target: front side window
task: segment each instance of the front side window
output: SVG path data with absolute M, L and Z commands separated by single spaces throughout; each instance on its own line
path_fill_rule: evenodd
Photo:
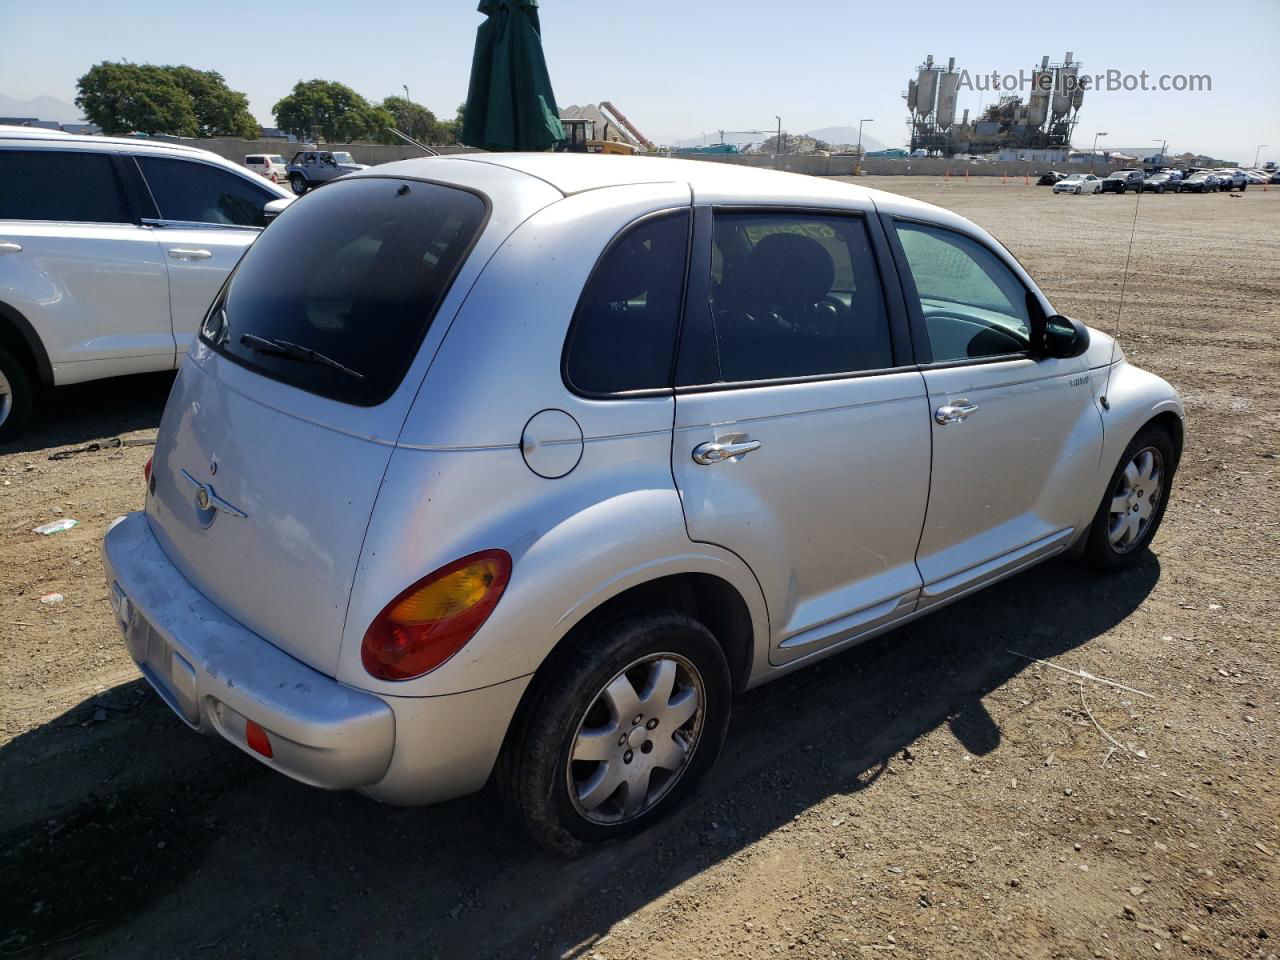
M 0 219 L 54 221 L 92 223 L 129 223 L 132 219 L 110 158 L 106 155 L 66 150 L 0 150 Z
M 201 162 L 159 157 L 141 156 L 136 158 L 163 220 L 224 225 L 262 227 L 266 225 L 264 205 L 277 197 L 243 177 Z
M 200 334 L 203 340 L 238 363 L 301 389 L 342 402 L 370 406 L 384 401 L 400 383 L 486 216 L 485 203 L 475 194 L 440 185 L 383 178 L 367 178 L 336 183 L 297 202 L 254 242 L 232 275 L 222 302 L 214 306 Z
M 736 382 L 783 379 L 881 369 L 893 366 L 888 318 L 865 223 L 858 217 L 763 212 L 715 213 L 709 296 L 721 382 Z
M 573 389 L 590 394 L 611 394 L 670 387 L 673 355 L 682 302 L 689 233 L 689 213 L 684 211 L 643 220 L 616 239 L 599 261 L 584 290 L 571 327 L 565 353 L 565 377 Z
M 1031 345 L 1031 320 L 1027 289 L 1001 259 L 979 242 L 955 231 L 899 221 L 895 226 L 916 288 L 934 363 L 1026 352 Z

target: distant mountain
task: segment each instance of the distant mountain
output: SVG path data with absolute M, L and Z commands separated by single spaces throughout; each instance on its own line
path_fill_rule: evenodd
M 0 116 L 13 117 L 32 117 L 41 120 L 70 123 L 83 121 L 83 115 L 79 108 L 68 102 L 49 96 L 41 96 L 27 100 L 19 99 L 0 94 Z
M 807 131 L 806 135 L 831 144 L 841 144 L 856 145 L 858 141 L 858 128 L 854 126 L 834 126 Z M 861 140 L 864 150 L 868 152 L 886 149 L 885 144 L 870 135 L 868 126 L 864 126 Z

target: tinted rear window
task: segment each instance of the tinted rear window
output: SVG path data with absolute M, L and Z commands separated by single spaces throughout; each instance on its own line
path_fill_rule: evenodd
M 0 219 L 114 223 L 126 223 L 132 220 L 110 159 L 105 155 L 66 150 L 0 150 Z
M 200 335 L 220 352 L 268 376 L 323 396 L 358 405 L 374 405 L 386 399 L 399 385 L 457 271 L 483 225 L 487 208 L 477 195 L 440 185 L 378 177 L 332 183 L 292 205 L 257 239 L 232 276 L 222 300 L 211 313 Z M 273 355 L 261 341 L 306 348 L 347 369 L 343 371 L 328 363 Z

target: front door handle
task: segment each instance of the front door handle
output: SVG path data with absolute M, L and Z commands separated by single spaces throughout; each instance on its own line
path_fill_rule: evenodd
M 711 465 L 728 460 L 735 460 L 762 447 L 760 440 L 746 440 L 744 435 L 725 436 L 718 441 L 701 443 L 692 450 L 692 457 L 695 462 L 702 465 Z
M 0 254 L 15 253 L 21 252 L 23 248 L 20 244 L 12 242 L 5 241 L 0 243 Z
M 194 248 L 184 248 L 177 247 L 173 248 L 168 248 L 167 253 L 170 258 L 181 260 L 200 260 L 212 258 L 212 252 L 206 249 Z
M 943 425 L 961 422 L 979 409 L 978 405 L 972 403 L 965 399 L 959 399 L 955 403 L 945 405 L 938 408 L 935 413 L 935 419 L 938 424 Z

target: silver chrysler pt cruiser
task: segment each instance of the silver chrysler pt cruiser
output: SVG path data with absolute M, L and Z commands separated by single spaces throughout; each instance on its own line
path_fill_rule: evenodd
M 147 478 L 146 506 L 111 529 L 103 549 L 112 605 L 131 656 L 162 698 L 193 728 L 219 734 L 260 761 L 303 782 L 402 804 L 426 804 L 477 790 L 495 775 L 537 842 L 564 854 L 643 828 L 689 793 L 717 760 L 735 694 L 904 623 L 1053 555 L 1071 553 L 1113 571 L 1140 558 L 1160 524 L 1183 442 L 1183 407 L 1170 384 L 1129 364 L 1112 338 L 1057 313 L 1016 260 L 984 230 L 949 212 L 902 197 L 808 177 L 670 159 L 524 154 L 409 160 L 354 174 L 293 204 L 255 242 L 214 301 L 171 393 Z

